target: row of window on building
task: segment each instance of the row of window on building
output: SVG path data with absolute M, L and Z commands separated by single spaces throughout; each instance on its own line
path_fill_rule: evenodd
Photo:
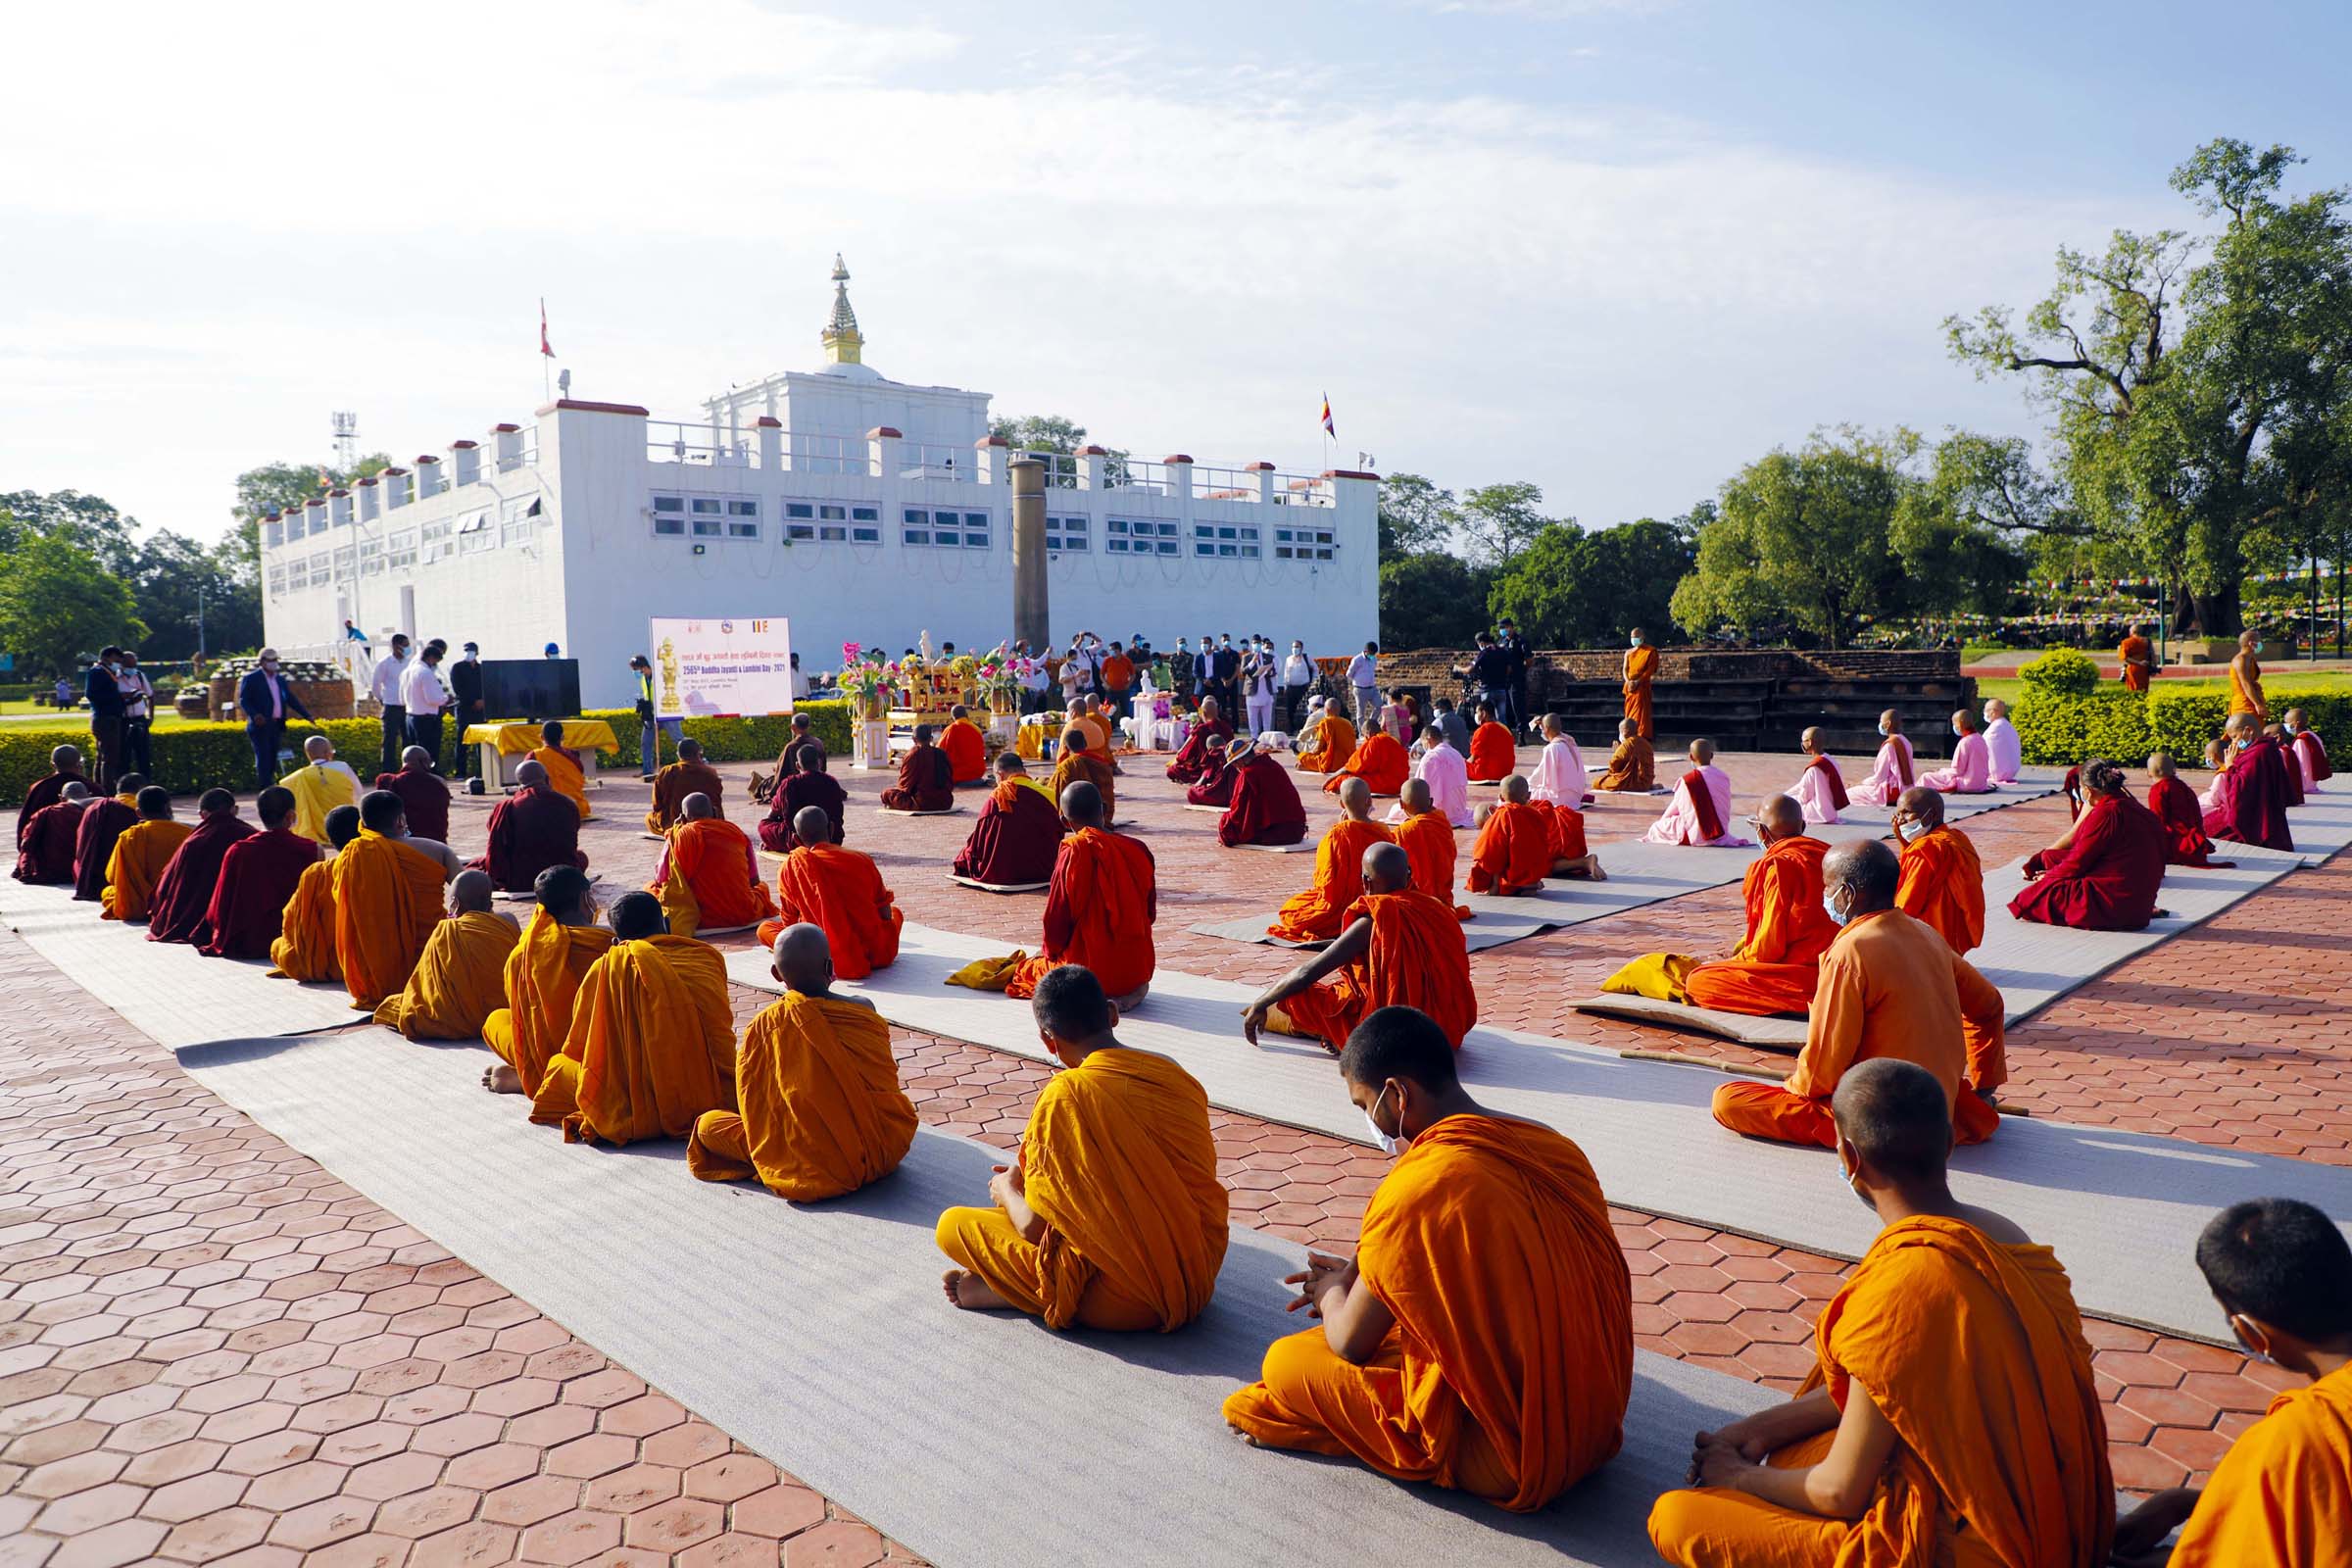
M 266 591 L 272 597 L 359 577 L 375 576 L 460 556 L 526 542 L 545 515 L 541 497 L 511 497 L 499 508 L 480 508 L 411 527 L 394 529 L 375 536 L 344 537 L 335 545 L 300 558 L 270 564 L 265 575 Z M 265 544 L 276 545 L 282 541 L 266 537 Z M 323 526 L 311 532 L 324 535 Z
M 763 536 L 760 499 L 656 494 L 653 499 L 654 533 L 659 537 L 756 541 Z M 783 536 L 786 541 L 880 543 L 879 508 L 867 505 L 783 501 Z M 992 542 L 992 512 L 908 506 L 902 511 L 900 543 L 913 548 L 988 549 Z M 1182 526 L 1179 522 L 1112 517 L 1103 520 L 1102 554 L 1182 556 Z M 1266 546 L 1258 525 L 1196 522 L 1192 554 L 1200 559 L 1261 559 Z M 1272 530 L 1272 559 L 1333 561 L 1337 542 L 1331 529 L 1281 527 Z M 1090 517 L 1048 514 L 1045 541 L 1050 555 L 1092 553 L 1094 541 Z

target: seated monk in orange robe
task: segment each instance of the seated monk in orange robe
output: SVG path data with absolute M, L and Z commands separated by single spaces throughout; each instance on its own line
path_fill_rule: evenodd
M 487 873 L 467 869 L 450 882 L 446 898 L 447 917 L 436 926 L 403 992 L 384 1001 L 375 1010 L 374 1021 L 395 1029 L 409 1040 L 470 1040 L 482 1036 L 489 1018 L 505 1004 L 504 969 L 518 941 L 518 928 L 512 916 L 492 910 L 492 890 Z
M 161 787 L 149 786 L 139 790 L 135 804 L 139 819 L 118 837 L 108 859 L 102 905 L 103 918 L 139 924 L 147 919 L 157 884 L 177 849 L 195 831 L 191 825 L 173 820 L 170 793 Z
M 1014 752 L 1001 754 L 996 762 L 997 788 L 982 808 L 976 824 L 954 862 L 954 874 L 995 886 L 1018 886 L 1047 883 L 1051 877 L 1063 830 L 1058 807 L 1045 788 L 1029 775 L 1024 760 Z
M 1896 906 L 1936 930 L 1962 956 L 1982 945 L 1984 921 L 1984 874 L 1979 854 L 1970 837 L 1944 822 L 1942 795 L 1924 785 L 1906 790 L 1899 798 L 1890 822 L 1903 844 Z
M 776 915 L 776 906 L 761 879 L 750 835 L 720 816 L 712 800 L 696 793 L 682 803 L 683 816 L 670 830 L 649 890 L 662 902 L 670 933 L 681 938 L 746 928 Z
M 1239 774 L 1239 762 L 1252 753 L 1254 743 L 1247 737 L 1236 737 L 1221 749 L 1211 748 L 1196 780 L 1187 789 L 1184 802 L 1189 806 L 1210 806 L 1223 809 L 1230 808 Z
M 816 924 L 825 932 L 836 972 L 841 979 L 858 980 L 896 961 L 904 916 L 870 856 L 824 842 L 821 809 L 808 807 L 794 827 L 802 845 L 788 855 L 777 874 L 778 915 L 761 923 L 758 940 L 770 948 L 786 927 L 801 923 Z
M 1924 1066 L 1942 1087 L 1960 1143 L 1982 1143 L 1996 1131 L 2000 1117 L 1989 1097 L 2006 1078 L 2003 1003 L 2000 993 L 1933 930 L 1893 906 L 1900 862 L 1883 841 L 1842 843 L 1823 862 L 1825 903 L 1844 926 L 1822 958 L 1804 1046 L 1784 1085 L 1740 1080 L 1717 1087 L 1711 1109 L 1719 1124 L 1746 1136 L 1833 1149 L 1838 1135 L 1827 1102 L 1856 1062 L 1892 1055 Z
M 399 797 L 384 791 L 371 791 L 360 802 L 362 832 L 335 857 L 333 882 L 335 949 L 342 977 L 356 1006 L 369 1012 L 404 990 L 441 919 L 448 870 L 440 860 L 405 843 L 406 829 Z
M 1355 749 L 1356 733 L 1353 723 L 1336 705 L 1317 698 L 1317 714 L 1301 727 L 1298 740 L 1297 768 L 1301 771 L 1331 773 L 1343 767 Z
M 1413 886 L 1411 860 L 1402 847 L 1392 842 L 1367 848 L 1360 863 L 1362 895 L 1346 912 L 1344 930 L 1331 945 L 1276 981 L 1243 1012 L 1244 1035 L 1254 1046 L 1261 1028 L 1319 1039 L 1337 1055 L 1351 1033 L 1374 1010 L 1393 1005 L 1413 1006 L 1435 1021 L 1455 1050 L 1477 1019 L 1477 1009 L 1460 920 L 1449 902 Z
M 879 802 L 885 809 L 914 812 L 948 811 L 954 808 L 952 767 L 946 754 L 933 744 L 933 730 L 927 724 L 914 727 L 911 749 L 903 757 L 897 786 L 883 791 Z
M 2105 1565 L 2115 1532 L 2113 1482 L 2101 1399 L 2070 1281 L 2054 1254 L 2002 1215 L 1954 1200 L 1944 1169 L 1954 1135 L 1944 1086 L 1919 1065 L 1884 1057 L 1858 1064 L 1836 1090 L 1833 1137 L 1844 1180 L 1879 1213 L 1884 1229 L 1818 1320 L 1816 1367 L 1805 1390 L 1788 1401 L 1697 1436 L 1691 1466 L 1697 1487 L 1668 1492 L 1653 1504 L 1647 1531 L 1660 1557 L 1685 1567 L 1829 1568 L 1834 1564 Z
M 515 791 L 493 808 L 487 827 L 486 854 L 467 867 L 487 870 L 499 892 L 522 892 L 533 888 L 540 872 L 559 864 L 585 869 L 588 857 L 577 848 L 580 816 L 569 799 L 555 789 L 543 764 L 534 760 L 519 764 L 515 771 Z
M 1437 810 L 1428 781 L 1417 777 L 1406 782 L 1398 799 L 1402 816 L 1390 827 L 1396 843 L 1404 849 L 1411 865 L 1412 886 L 1441 900 L 1453 909 L 1459 920 L 1474 917 L 1468 907 L 1453 906 L 1454 870 L 1458 852 L 1453 827 L 1443 812 Z
M 1348 778 L 1339 793 L 1340 818 L 1328 829 L 1318 847 L 1310 885 L 1282 905 L 1267 934 L 1293 942 L 1321 944 L 1337 937 L 1345 924 L 1345 912 L 1360 896 L 1362 857 L 1373 845 L 1396 842 L 1392 830 L 1372 818 L 1370 787 L 1360 778 Z
M 1503 779 L 1500 800 L 1484 810 L 1479 835 L 1474 841 L 1467 886 L 1470 893 L 1513 896 L 1537 889 L 1547 876 L 1607 880 L 1596 856 L 1586 851 L 1581 810 L 1531 800 L 1531 783 L 1516 773 Z
M 84 809 L 77 830 L 74 857 L 74 900 L 86 902 L 102 902 L 114 844 L 118 838 L 140 820 L 135 798 L 146 786 L 145 775 L 129 774 L 119 779 L 115 796 L 103 799 L 94 798 Z
M 691 795 L 707 796 L 717 815 L 723 817 L 723 779 L 704 759 L 704 749 L 698 741 L 688 736 L 677 743 L 677 761 L 662 766 L 654 778 L 651 808 L 645 818 L 645 831 L 664 835 L 682 818 L 684 802 Z
M 400 770 L 376 775 L 374 787 L 400 795 L 411 834 L 443 843 L 448 839 L 451 794 L 448 784 L 433 771 L 433 756 L 420 746 L 410 746 L 404 752 Z
M 1404 745 L 1387 731 L 1376 731 L 1361 740 L 1339 774 L 1326 780 L 1324 788 L 1327 793 L 1337 793 L 1344 781 L 1350 777 L 1362 778 L 1376 796 L 1395 796 L 1411 773 L 1411 759 Z
M 597 923 L 597 908 L 590 879 L 575 866 L 557 866 L 542 872 L 534 889 L 535 908 L 504 966 L 504 1006 L 488 1015 L 481 1030 L 484 1041 L 501 1059 L 483 1074 L 483 1086 L 493 1092 L 538 1096 L 550 1061 L 562 1054 L 569 1029 L 578 988 L 589 968 L 609 951 L 612 933 Z
M 698 1119 L 687 1148 L 689 1171 L 704 1181 L 757 1180 L 782 1198 L 809 1202 L 854 1192 L 896 1169 L 910 1146 L 919 1120 L 899 1080 L 889 1026 L 866 1001 L 834 996 L 833 971 L 825 936 L 814 924 L 788 927 L 772 947 L 771 972 L 788 990 L 755 1016 L 744 1032 L 735 1066 L 739 1111 L 709 1110 Z
M 1687 976 L 1685 1001 L 1702 1008 L 1754 1015 L 1807 1011 L 1815 993 L 1821 956 L 1838 937 L 1839 928 L 1824 908 L 1823 861 L 1829 846 L 1806 834 L 1801 806 L 1783 794 L 1766 800 L 1754 822 L 1765 853 L 1745 871 L 1742 887 L 1746 920 L 1744 939 L 1728 959 L 1697 963 Z
M 1245 737 L 1237 737 L 1229 753 L 1227 774 L 1232 782 L 1226 808 L 1216 827 L 1220 844 L 1228 848 L 1244 845 L 1283 846 L 1300 843 L 1306 835 L 1307 821 L 1304 807 L 1287 769 L 1271 755 L 1270 740 L 1264 748 Z
M 2200 1236 L 2195 1259 L 2238 1342 L 2292 1376 L 2296 1385 L 2273 1396 L 2262 1418 L 2237 1437 L 2203 1487 L 2157 1493 L 2117 1524 L 2114 1562 L 2155 1568 L 2168 1560 L 2162 1543 L 2176 1526 L 2184 1526 L 2168 1561 L 2176 1568 L 2233 1568 L 2242 1564 L 2290 1564 L 2336 1568 L 2352 1563 L 2352 1250 L 2328 1214 L 2301 1200 L 2275 1198 L 2240 1201 L 2218 1213 Z
M 335 858 L 361 832 L 361 812 L 356 806 L 336 808 L 328 812 L 322 826 L 328 840 L 323 850 L 306 836 L 293 832 L 319 853 L 302 869 L 280 915 L 280 934 L 270 944 L 270 975 L 305 982 L 341 982 L 343 978 L 336 948 L 334 884 Z M 289 803 L 288 811 L 299 809 Z M 290 816 L 287 831 L 292 832 Z
M 1509 729 L 1497 721 L 1493 707 L 1482 702 L 1477 708 L 1478 724 L 1472 733 L 1466 765 L 1467 777 L 1473 783 L 1497 782 L 1514 772 L 1516 760 L 1514 737 Z
M 580 819 L 585 820 L 594 816 L 587 795 L 585 767 L 579 753 L 562 746 L 565 726 L 560 721 L 550 721 L 542 726 L 543 745 L 528 754 L 529 760 L 538 763 L 546 772 L 549 784 L 573 804 Z
M 948 760 L 953 785 L 960 786 L 987 783 L 988 771 L 986 736 L 980 727 L 970 720 L 967 708 L 957 704 L 951 709 L 951 721 L 940 734 L 938 745 Z
M 215 788 L 200 796 L 198 824 L 175 851 L 158 881 L 150 904 L 147 940 L 201 945 L 213 938 L 209 915 L 225 854 L 237 843 L 254 835 L 254 828 L 239 817 L 235 796 L 228 790 Z
M 661 905 L 650 893 L 632 892 L 615 901 L 612 913 L 613 944 L 581 977 L 563 1053 L 549 1061 L 531 1110 L 534 1123 L 562 1125 L 565 1142 L 624 1144 L 660 1138 L 686 1138 L 706 1111 L 737 1109 L 734 1029 L 724 962 L 713 947 L 664 931 Z
M 1288 1278 L 1322 1320 L 1270 1346 L 1258 1381 L 1224 1400 L 1224 1419 L 1253 1445 L 1350 1457 L 1394 1479 L 1450 1487 L 1518 1513 L 1540 1509 L 1618 1451 L 1633 1378 L 1631 1277 L 1592 1166 L 1576 1144 L 1540 1124 L 1488 1111 L 1463 1091 L 1444 1029 L 1406 1006 L 1376 1010 L 1351 1034 L 1339 1065 L 1348 1095 L 1382 1137 L 1405 1146 L 1368 1201 L 1353 1262 L 1310 1251 L 1305 1271 Z
M 1220 715 L 1218 705 L 1214 697 L 1203 697 L 1200 702 L 1199 714 L 1185 742 L 1166 768 L 1165 777 L 1170 781 L 1191 785 L 1200 782 L 1204 774 L 1218 768 L 1224 750 L 1235 737 L 1234 726 Z
M 1140 840 L 1108 830 L 1101 795 L 1090 784 L 1074 783 L 1061 794 L 1061 810 L 1070 830 L 1061 843 L 1050 884 L 1042 923 L 1042 955 L 1027 958 L 1007 973 L 1006 996 L 1029 999 L 1047 972 L 1072 963 L 1090 970 L 1122 1008 L 1141 1004 L 1156 967 L 1152 928 L 1156 913 L 1155 859 Z
M 1205 1093 L 1185 1070 L 1164 1056 L 1127 1048 L 1114 1035 L 1119 1013 L 1095 973 L 1075 964 L 1056 967 L 1038 980 L 1031 1004 L 1040 1034 L 1063 1066 L 1038 1094 L 1015 1158 L 989 1183 L 993 1206 L 949 1208 L 937 1222 L 937 1246 L 956 1265 L 942 1276 L 947 1298 L 959 1309 L 1018 1311 L 1041 1318 L 1048 1328 L 1170 1332 L 1196 1319 L 1209 1302 L 1229 1238 L 1227 1191 L 1218 1179 Z M 1089 827 L 1081 833 L 1116 843 L 1117 837 Z
M 1072 785 L 1081 782 L 1091 785 L 1100 796 L 1103 827 L 1107 829 L 1115 820 L 1115 766 L 1105 750 L 1085 743 L 1086 735 L 1074 726 L 1063 733 L 1058 760 L 1049 782 L 1049 791 L 1058 803 Z
M 29 814 L 18 841 L 18 857 L 12 873 L 16 879 L 31 885 L 71 886 L 74 880 L 75 845 L 82 815 L 90 802 L 90 787 L 76 776 L 66 779 L 52 802 Z
M 212 937 L 199 948 L 206 956 L 244 959 L 268 959 L 282 933 L 285 909 L 296 895 L 304 872 L 323 860 L 325 853 L 317 841 L 294 831 L 298 808 L 292 792 L 274 784 L 257 795 L 256 808 L 262 830 L 231 846 L 224 856 L 207 915 Z M 356 836 L 358 813 L 356 808 L 349 809 L 349 836 Z
M 2231 867 L 2234 861 L 2211 859 L 2214 844 L 2203 829 L 2203 809 L 2194 791 L 2178 776 L 2177 764 L 2169 751 L 2160 750 L 2150 755 L 2146 764 L 2150 779 L 2145 803 L 2167 830 L 2166 864 L 2201 868 Z
M 1597 792 L 1648 793 L 1655 787 L 1656 777 L 1654 749 L 1651 742 L 1639 732 L 1633 720 L 1627 719 L 1620 722 L 1619 738 L 1602 774 L 1592 781 L 1592 789 Z

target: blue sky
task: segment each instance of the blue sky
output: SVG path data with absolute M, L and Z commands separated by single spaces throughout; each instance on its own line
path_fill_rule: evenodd
M 887 10 L 711 0 L 320 7 L 262 0 L 222 15 L 140 2 L 12 17 L 17 122 L 73 126 L 35 157 L 0 161 L 0 486 L 104 493 L 145 520 L 207 536 L 224 525 L 234 472 L 262 461 L 324 457 L 330 409 L 357 409 L 366 442 L 407 460 L 539 403 L 538 298 L 580 395 L 637 402 L 681 418 L 712 388 L 815 361 L 833 252 L 847 252 L 871 363 L 896 378 L 988 389 L 1003 412 L 1068 414 L 1112 446 L 1319 469 L 1315 408 L 1328 389 L 1340 421 L 1339 460 L 1424 472 L 1451 487 L 1528 478 L 1588 526 L 1686 510 L 1741 465 L 1823 424 L 2036 431 L 2015 385 L 1980 382 L 1944 353 L 1943 316 L 2040 296 L 2059 243 L 2096 248 L 2114 227 L 2194 226 L 2165 175 L 2209 136 L 2290 142 L 2313 159 L 2305 182 L 2352 182 L 2338 73 L 2352 30 L 2342 6 L 2119 7 L 1490 0 Z

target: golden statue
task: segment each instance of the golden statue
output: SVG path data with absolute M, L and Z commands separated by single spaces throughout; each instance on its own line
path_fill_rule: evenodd
M 662 681 L 662 699 L 656 712 L 675 713 L 682 711 L 679 696 L 680 667 L 672 639 L 665 637 L 659 647 L 659 659 Z

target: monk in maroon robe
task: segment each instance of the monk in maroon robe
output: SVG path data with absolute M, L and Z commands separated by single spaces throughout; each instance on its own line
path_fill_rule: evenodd
M 1236 768 L 1239 761 L 1250 754 L 1252 743 L 1245 736 L 1228 743 L 1222 754 L 1213 754 L 1200 779 L 1186 791 L 1186 804 L 1194 806 L 1211 806 L 1222 809 L 1230 807 L 1237 778 Z
M 290 789 L 273 785 L 260 792 L 255 806 L 263 829 L 226 847 L 206 917 L 211 933 L 198 949 L 207 956 L 250 960 L 269 959 L 271 946 L 282 934 L 282 916 L 304 871 L 325 853 L 317 841 L 294 830 L 298 807 Z M 356 806 L 330 809 L 324 823 L 330 844 L 338 848 L 358 834 L 360 817 Z
M 207 945 L 214 936 L 210 913 L 225 855 L 236 844 L 256 835 L 253 827 L 239 817 L 236 799 L 228 790 L 216 788 L 199 797 L 199 824 L 177 849 L 157 883 L 151 904 L 147 940 Z
M 2146 803 L 2168 831 L 2167 864 L 2203 868 L 2230 867 L 2233 862 L 2212 860 L 2213 843 L 2203 830 L 2203 813 L 2194 791 L 2178 777 L 2176 765 L 2169 752 L 2159 751 L 2148 758 L 2149 784 Z
M 1043 885 L 1051 880 L 1065 826 L 1058 808 L 1043 786 L 1030 779 L 1023 760 L 1010 752 L 1000 755 L 995 767 L 997 783 L 966 842 L 954 861 L 954 874 L 996 886 Z
M 486 854 L 466 868 L 487 870 L 499 892 L 531 892 L 540 871 L 563 864 L 585 869 L 589 859 L 577 847 L 580 817 L 576 804 L 551 784 L 543 764 L 527 760 L 515 768 L 516 791 L 492 809 Z
M 1306 812 L 1288 771 L 1269 752 L 1253 751 L 1236 764 L 1232 802 L 1218 823 L 1218 838 L 1227 848 L 1250 844 L 1278 846 L 1301 843 L 1307 832 Z
M 32 885 L 70 885 L 74 882 L 76 840 L 81 817 L 89 802 L 89 787 L 78 778 L 68 778 L 62 786 L 59 798 L 33 814 L 20 835 L 18 854 L 12 873 L 16 879 Z
M 376 775 L 373 788 L 399 795 L 411 836 L 447 843 L 451 797 L 448 785 L 432 771 L 432 756 L 423 747 L 411 746 L 404 753 L 400 771 Z
M 930 725 L 917 725 L 912 734 L 913 745 L 904 759 L 897 787 L 883 791 L 880 804 L 885 809 L 921 812 L 950 810 L 954 806 L 952 766 L 945 753 L 935 746 Z
M 19 849 L 23 848 L 32 819 L 42 810 L 60 802 L 69 783 L 81 782 L 89 793 L 94 793 L 97 786 L 83 775 L 79 749 L 71 745 L 53 748 L 50 758 L 52 773 L 30 784 L 21 806 L 17 823 L 16 842 Z
M 2086 807 L 2070 830 L 2063 854 L 2037 853 L 2025 864 L 2029 885 L 2009 904 L 2010 913 L 2018 919 L 2083 929 L 2134 931 L 2144 929 L 2157 911 L 2157 894 L 2163 878 L 2170 836 L 2161 819 L 2128 794 L 2121 765 L 2095 759 L 2081 769 Z
M 2291 853 L 2293 845 L 2285 813 L 2289 797 L 2289 762 L 2277 744 L 2262 734 L 2257 716 L 2243 712 L 2229 719 L 2229 735 L 2240 747 L 2215 785 L 2216 805 L 2205 813 L 2203 828 L 2211 839 L 2251 844 Z
M 116 839 L 140 819 L 134 804 L 137 791 L 147 787 L 145 775 L 125 774 L 118 783 L 118 796 L 94 801 L 83 811 L 77 834 L 74 866 L 74 899 L 86 902 L 101 902 L 107 879 L 107 872 Z
M 1191 784 L 1200 782 L 1205 773 L 1216 770 L 1221 754 L 1234 737 L 1233 725 L 1220 717 L 1215 698 L 1202 698 L 1199 716 L 1185 744 L 1164 771 L 1170 781 Z
M 758 824 L 761 846 L 776 854 L 789 854 L 801 844 L 792 828 L 800 811 L 812 806 L 821 809 L 830 823 L 832 844 L 842 844 L 846 837 L 846 790 L 827 773 L 825 753 L 813 742 L 788 750 L 786 754 L 798 770 L 783 775 L 771 800 L 768 815 Z

